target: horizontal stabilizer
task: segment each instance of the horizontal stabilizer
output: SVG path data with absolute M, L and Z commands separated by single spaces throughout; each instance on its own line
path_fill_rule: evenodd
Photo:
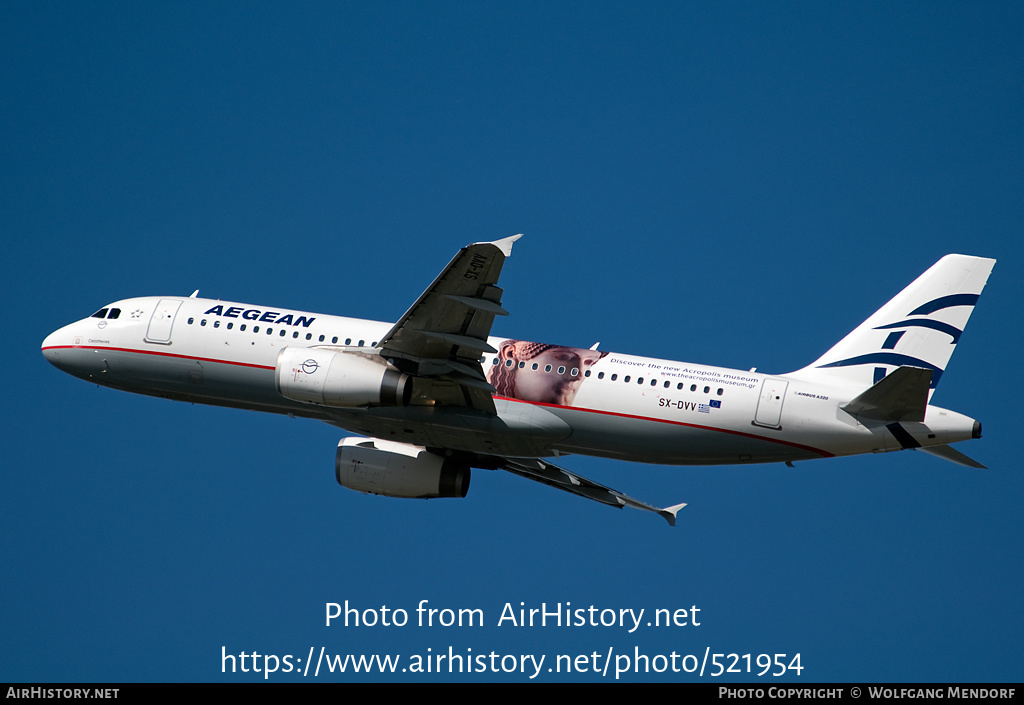
M 907 366 L 902 366 L 883 378 L 841 408 L 851 414 L 889 423 L 898 422 L 923 422 L 928 402 L 928 398 L 933 370 Z
M 938 445 L 936 446 L 924 446 L 917 449 L 932 455 L 945 459 L 963 466 L 980 469 L 988 469 L 984 465 L 972 459 L 948 445 Z

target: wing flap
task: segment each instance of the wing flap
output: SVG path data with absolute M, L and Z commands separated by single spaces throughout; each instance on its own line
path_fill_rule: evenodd
M 677 512 L 687 504 L 683 503 L 660 509 L 559 467 L 542 459 L 504 459 L 499 467 L 509 472 L 606 505 L 620 508 L 627 506 L 656 513 L 664 518 L 671 526 L 675 526 Z
M 470 308 L 488 312 L 494 315 L 507 316 L 508 312 L 498 304 L 483 298 L 478 299 L 450 294 L 445 294 L 444 297 L 462 304 Z
M 408 332 L 411 335 L 418 335 L 433 341 L 440 341 L 454 346 L 458 346 L 470 351 L 494 353 L 498 351 L 490 345 L 485 339 L 480 339 L 464 335 L 426 330 L 412 330 Z

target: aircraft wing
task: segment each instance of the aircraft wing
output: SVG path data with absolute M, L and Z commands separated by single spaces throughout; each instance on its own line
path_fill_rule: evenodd
M 582 477 L 542 459 L 506 459 L 498 466 L 502 469 L 529 479 L 611 506 L 619 508 L 627 506 L 656 513 L 664 518 L 671 526 L 675 526 L 677 513 L 686 503 L 664 508 L 659 508 L 642 502 L 617 491 Z
M 502 290 L 496 285 L 505 259 L 511 252 L 512 244 L 522 235 L 516 235 L 494 242 L 473 244 L 461 249 L 434 281 L 378 344 L 380 354 L 402 371 L 415 376 L 413 402 L 466 406 L 490 413 L 496 413 L 492 396 L 494 390 L 486 380 L 480 361 L 482 354 L 496 351 L 486 342 L 495 316 L 508 314 L 501 306 Z

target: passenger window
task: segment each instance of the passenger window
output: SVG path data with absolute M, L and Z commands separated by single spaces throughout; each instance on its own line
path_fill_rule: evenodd
M 240 331 L 244 332 L 246 330 L 247 326 L 247 324 L 243 324 L 240 324 Z
M 280 332 L 280 337 L 285 337 L 287 333 L 288 332 L 284 329 L 281 329 Z
M 604 373 L 603 371 L 598 373 L 598 379 L 603 379 L 604 377 Z M 588 373 L 589 375 L 589 370 Z
M 703 391 L 706 394 L 710 392 L 710 387 L 706 386 L 705 386 Z
M 188 325 L 192 325 L 194 322 L 194 318 L 192 318 L 190 317 L 187 321 Z
M 336 336 L 335 335 L 332 339 L 332 344 L 336 344 L 338 341 L 338 337 Z
M 617 379 L 617 374 L 612 374 L 610 378 L 611 381 L 616 381 Z
M 537 363 L 533 363 L 532 368 L 534 370 L 538 370 L 539 368 L 539 364 Z
M 511 367 L 513 363 L 514 362 L 510 359 L 509 359 L 505 361 L 505 366 L 507 367 Z
M 718 388 L 717 393 L 718 396 L 722 396 L 724 391 L 724 389 L 722 388 Z
M 677 386 L 677 390 L 682 390 L 684 386 L 683 383 L 678 383 Z
M 202 319 L 200 323 L 201 326 L 205 327 L 207 323 L 206 319 Z
M 525 361 L 520 361 L 518 364 L 518 368 L 521 369 L 525 368 Z
M 233 329 L 233 322 L 228 322 L 226 326 L 227 329 L 229 330 Z
M 272 335 L 273 333 L 273 329 L 269 327 L 266 330 L 267 335 Z
M 695 392 L 697 388 L 695 384 L 692 384 L 690 388 L 691 393 L 692 392 Z
M 588 378 L 591 376 L 591 370 L 587 370 L 584 374 L 585 377 Z
M 360 339 L 358 343 L 358 347 L 364 347 L 364 340 Z
M 651 382 L 651 386 L 653 387 L 657 385 L 657 381 L 656 379 L 652 379 Z M 668 382 L 666 382 L 665 385 L 666 388 L 668 386 Z
M 627 383 L 630 381 L 630 376 L 628 375 L 624 377 L 624 382 Z
M 551 365 L 546 365 L 544 369 L 545 372 L 548 373 L 551 371 L 552 367 Z
M 323 342 L 325 341 L 325 337 L 324 335 L 320 335 L 319 338 L 319 342 Z
M 253 328 L 253 332 L 258 334 L 260 329 L 259 326 L 254 326 Z
M 570 372 L 570 376 L 574 378 L 578 376 L 579 372 L 578 368 L 573 368 Z
M 345 341 L 345 345 L 347 346 L 351 345 L 352 341 L 351 338 L 346 338 Z
M 637 379 L 637 383 L 639 384 L 643 384 L 644 380 L 644 378 L 640 377 Z
M 213 324 L 214 329 L 215 328 L 219 328 L 219 324 L 220 322 L 219 320 L 215 320 Z
M 565 373 L 565 367 L 563 366 L 559 366 L 557 372 L 560 375 Z

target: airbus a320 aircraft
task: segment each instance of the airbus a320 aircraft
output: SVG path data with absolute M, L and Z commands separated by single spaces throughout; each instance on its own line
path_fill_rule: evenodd
M 396 324 L 379 322 L 191 297 L 144 297 L 117 301 L 47 336 L 41 347 L 46 360 L 67 373 L 104 386 L 171 399 L 315 418 L 362 436 L 341 439 L 336 453 L 335 472 L 340 485 L 363 492 L 405 498 L 465 497 L 472 468 L 501 469 L 615 507 L 629 506 L 658 513 L 674 526 L 680 504 L 660 509 L 560 468 L 548 459 L 580 454 L 657 464 L 696 465 L 786 462 L 915 448 L 969 467 L 984 467 L 948 445 L 982 435 L 978 421 L 929 403 L 996 260 L 960 255 L 947 255 L 812 364 L 794 372 L 774 375 L 679 362 L 489 336 L 495 316 L 505 316 L 497 278 L 517 236 L 464 247 Z

